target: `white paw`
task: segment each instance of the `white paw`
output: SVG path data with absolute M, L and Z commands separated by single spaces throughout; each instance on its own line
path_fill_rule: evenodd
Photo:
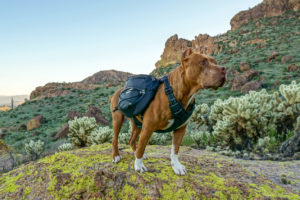
M 113 158 L 112 161 L 112 162 L 117 163 L 121 160 L 122 157 L 121 156 L 117 156 Z
M 147 159 L 148 157 L 146 153 L 144 153 L 142 159 Z
M 138 159 L 136 158 L 134 166 L 135 167 L 135 171 L 137 171 L 141 173 L 148 171 L 147 170 L 147 169 L 143 163 L 143 159 L 141 158 L 142 159 Z
M 171 164 L 173 169 L 175 173 L 175 174 L 180 175 L 185 175 L 187 172 L 185 166 L 180 163 L 178 159 L 178 156 L 176 155 L 171 155 Z

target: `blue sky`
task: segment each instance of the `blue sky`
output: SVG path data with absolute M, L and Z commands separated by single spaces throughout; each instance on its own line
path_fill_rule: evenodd
M 51 82 L 66 82 L 79 81 L 101 70 L 113 69 L 135 73 L 149 73 L 155 68 L 154 64 L 158 60 L 163 51 L 166 39 L 176 33 L 181 37 L 191 40 L 200 33 L 207 33 L 211 35 L 215 35 L 223 33 L 230 29 L 230 20 L 237 12 L 255 6 L 263 0 L 188 0 L 184 1 L 180 0 L 106 0 L 25 0 L 0 0 L 0 95 L 28 94 L 36 87 Z

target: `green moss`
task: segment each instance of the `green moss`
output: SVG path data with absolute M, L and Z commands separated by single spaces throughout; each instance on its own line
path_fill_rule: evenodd
M 133 167 L 134 161 L 134 155 L 125 151 L 121 151 L 122 159 L 118 164 L 111 163 L 111 155 L 110 144 L 101 145 L 65 152 L 61 152 L 44 158 L 35 163 L 25 165 L 1 176 L 0 181 L 0 199 L 5 195 L 10 195 L 11 199 L 26 198 L 30 193 L 30 196 L 42 193 L 43 195 L 52 199 L 79 199 L 83 198 L 94 199 L 103 199 L 107 198 L 112 199 L 153 199 L 153 194 L 158 195 L 162 199 L 256 199 L 267 197 L 276 198 L 278 197 L 290 199 L 297 199 L 297 195 L 290 193 L 261 177 L 264 185 L 257 183 L 245 183 L 233 178 L 237 176 L 252 176 L 247 171 L 242 169 L 235 171 L 231 177 L 230 171 L 226 174 L 226 178 L 220 176 L 229 168 L 234 168 L 233 162 L 216 155 L 204 155 L 199 158 L 194 158 L 190 161 L 182 162 L 186 167 L 188 172 L 186 176 L 176 176 L 171 166 L 168 157 L 158 157 L 152 156 L 144 162 L 150 172 L 141 174 L 136 172 Z M 162 153 L 165 147 L 157 146 L 149 146 L 149 149 L 153 154 Z M 277 191 L 272 194 L 272 189 Z M 127 145 L 124 149 L 130 148 Z M 183 152 L 187 151 L 184 147 Z M 239 188 L 243 186 L 243 190 Z M 242 192 L 244 189 L 246 193 Z
M 0 178 L 0 194 L 3 193 L 10 193 L 10 192 L 12 193 L 17 191 L 17 189 L 21 186 L 16 184 L 16 183 L 20 178 L 24 176 L 24 173 L 21 173 L 13 177 L 9 176 L 4 176 Z
M 120 191 L 120 199 L 127 200 L 136 199 L 138 194 L 137 195 L 137 191 L 136 188 L 133 187 L 127 184 L 123 187 L 123 189 L 124 190 Z
M 28 187 L 26 187 L 24 192 L 24 196 L 28 196 L 31 192 L 31 189 L 28 185 Z

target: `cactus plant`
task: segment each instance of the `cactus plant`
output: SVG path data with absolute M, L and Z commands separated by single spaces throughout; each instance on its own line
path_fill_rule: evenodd
M 250 91 L 250 93 L 241 97 L 230 98 L 226 100 L 217 100 L 213 105 L 211 109 L 210 118 L 212 122 L 213 126 L 213 135 L 220 141 L 232 148 L 238 148 L 247 146 L 252 145 L 252 142 L 256 142 L 258 138 L 262 137 L 267 134 L 267 127 L 275 122 L 276 117 L 274 112 L 276 107 L 279 103 L 276 97 L 276 94 L 268 94 L 264 89 L 259 92 Z
M 96 128 L 97 126 L 95 118 L 84 117 L 80 118 L 75 117 L 74 120 L 69 121 L 69 132 L 68 136 L 70 140 L 74 147 L 83 147 L 87 146 L 88 140 L 88 138 L 91 134 Z
M 36 141 L 30 140 L 31 141 L 27 144 L 25 144 L 25 149 L 26 153 L 30 155 L 34 160 L 40 157 L 40 156 L 44 149 L 44 142 L 43 142 L 39 140 L 35 142 Z
M 198 129 L 201 126 L 205 125 L 208 126 L 210 125 L 209 116 L 209 112 L 210 110 L 208 105 L 206 104 L 201 104 L 196 106 L 192 116 L 191 119 L 191 121 L 196 123 Z
M 88 146 L 100 144 L 107 142 L 110 142 L 112 138 L 113 134 L 113 130 L 107 126 L 105 127 L 100 127 L 97 129 L 93 130 L 89 136 L 88 137 L 87 144 Z
M 58 150 L 59 152 L 72 150 L 74 148 L 72 144 L 73 143 L 65 143 L 61 145 L 58 147 Z

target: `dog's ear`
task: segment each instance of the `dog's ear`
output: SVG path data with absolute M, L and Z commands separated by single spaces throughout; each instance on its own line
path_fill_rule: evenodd
M 186 49 L 183 53 L 182 52 L 181 62 L 185 70 L 185 63 L 184 65 L 185 61 L 187 61 L 189 55 L 190 56 L 193 52 L 191 48 Z
M 191 48 L 189 48 L 185 50 L 182 54 L 181 61 L 184 61 L 187 57 L 193 53 Z

